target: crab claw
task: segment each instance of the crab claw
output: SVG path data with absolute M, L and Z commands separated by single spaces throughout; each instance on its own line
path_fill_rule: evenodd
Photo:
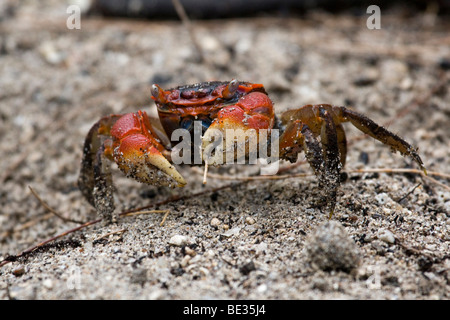
M 128 177 L 131 177 L 140 182 L 154 185 L 178 187 L 184 186 L 186 182 L 171 163 L 167 160 L 158 148 L 160 146 L 159 142 L 150 135 L 147 130 L 143 130 L 143 128 L 151 128 L 145 113 L 133 114 L 133 113 L 124 116 L 115 123 L 111 130 L 111 135 L 116 139 L 112 148 L 112 156 L 119 167 Z
M 238 163 L 248 157 L 252 154 L 257 156 L 257 150 L 259 134 L 261 129 L 271 129 L 273 126 L 273 106 L 271 101 L 267 95 L 261 92 L 254 92 L 244 96 L 234 105 L 227 106 L 221 109 L 214 120 L 204 134 L 202 140 L 202 148 L 203 158 L 208 164 L 215 165 L 232 162 L 238 159 Z

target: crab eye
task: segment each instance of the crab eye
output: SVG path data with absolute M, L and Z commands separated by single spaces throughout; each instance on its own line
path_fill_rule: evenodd
M 155 84 L 153 84 L 151 88 L 151 92 L 153 97 L 156 98 L 158 98 L 159 94 L 159 89 L 157 85 Z
M 239 87 L 239 82 L 235 79 L 234 79 L 229 82 L 229 83 L 225 88 L 222 93 L 222 95 L 225 99 L 229 99 L 232 98 Z
M 151 88 L 151 93 L 157 102 L 164 103 L 166 102 L 166 98 L 164 92 L 162 88 L 156 84 L 153 84 Z

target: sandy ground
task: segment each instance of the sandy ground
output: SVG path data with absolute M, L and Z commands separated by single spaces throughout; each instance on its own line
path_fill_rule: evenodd
M 450 295 L 450 202 L 449 179 L 433 173 L 449 173 L 450 102 L 449 82 L 450 54 L 449 21 L 438 16 L 418 14 L 406 15 L 399 8 L 382 13 L 381 30 L 368 30 L 365 16 L 333 15 L 314 11 L 300 18 L 261 17 L 195 22 L 195 32 L 206 58 L 199 63 L 188 33 L 179 21 L 135 21 L 122 19 L 82 18 L 80 31 L 66 28 L 66 6 L 58 1 L 3 1 L 0 16 L 0 261 L 15 260 L 0 267 L 0 299 L 448 299 Z M 340 188 L 337 209 L 332 221 L 314 205 L 318 189 L 314 176 L 242 182 L 223 179 L 232 176 L 246 177 L 259 168 L 235 165 L 212 170 L 207 186 L 202 186 L 202 168 L 179 168 L 190 185 L 183 189 L 156 188 L 128 180 L 114 167 L 117 212 L 157 203 L 177 195 L 185 198 L 157 206 L 170 212 L 162 227 L 163 214 L 145 214 L 121 218 L 113 225 L 98 223 L 69 234 L 18 258 L 21 251 L 80 225 L 63 220 L 48 211 L 30 192 L 30 185 L 48 205 L 66 217 L 83 222 L 97 219 L 95 211 L 83 198 L 76 185 L 80 165 L 83 140 L 92 124 L 103 115 L 155 109 L 150 97 L 150 85 L 155 82 L 166 88 L 209 80 L 226 80 L 234 78 L 265 84 L 278 112 L 310 103 L 329 103 L 348 106 L 365 114 L 417 146 L 430 174 L 428 179 L 417 173 L 353 172 L 358 169 L 418 169 L 415 164 L 346 124 L 349 142 L 346 179 Z M 305 162 L 283 174 L 312 173 Z

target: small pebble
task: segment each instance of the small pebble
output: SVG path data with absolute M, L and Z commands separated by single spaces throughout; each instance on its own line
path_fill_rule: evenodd
M 50 64 L 55 65 L 59 64 L 63 62 L 65 58 L 64 54 L 56 50 L 56 49 L 53 44 L 49 43 L 44 43 L 39 47 L 39 51 L 42 56 L 45 60 L 47 62 Z
M 131 283 L 138 284 L 142 286 L 144 285 L 147 280 L 147 269 L 139 268 L 138 269 L 132 270 L 130 280 Z
M 395 242 L 395 237 L 392 232 L 386 229 L 380 229 L 377 234 L 378 239 L 386 243 L 390 244 L 394 244 Z
M 215 218 L 214 218 L 210 221 L 210 225 L 213 226 L 217 227 L 218 226 L 222 223 L 221 222 L 219 219 Z
M 45 279 L 42 283 L 44 287 L 48 289 L 52 289 L 53 287 L 53 283 L 51 279 Z
M 25 268 L 22 266 L 20 266 L 20 267 L 12 271 L 12 272 L 14 275 L 14 276 L 18 277 L 23 275 L 25 272 Z
M 375 250 L 378 255 L 383 256 L 384 256 L 386 252 L 384 243 L 380 240 L 379 239 L 371 242 L 371 247 Z
M 400 88 L 403 90 L 408 90 L 412 88 L 413 82 L 411 78 L 407 77 L 403 79 L 400 84 Z
M 241 228 L 240 227 L 237 227 L 230 229 L 223 233 L 221 235 L 228 238 L 234 235 L 237 235 L 239 232 Z
M 315 278 L 314 280 L 313 278 L 312 287 L 313 289 L 317 289 L 321 291 L 326 292 L 328 289 L 329 291 L 329 285 L 327 280 L 323 278 Z
M 450 59 L 445 58 L 441 58 L 438 62 L 438 66 L 443 70 L 450 70 Z
M 184 268 L 188 265 L 191 259 L 191 256 L 187 255 L 185 255 L 181 261 L 180 264 L 181 267 Z
M 256 288 L 256 291 L 261 294 L 262 293 L 266 292 L 268 288 L 266 284 L 262 284 L 260 285 Z
M 248 225 L 252 225 L 256 223 L 254 222 L 256 222 L 254 218 L 250 217 L 247 217 L 246 220 L 245 220 Z
M 195 250 L 192 249 L 188 247 L 185 247 L 185 253 L 190 256 L 192 257 L 196 255 L 196 254 Z
M 353 81 L 354 86 L 368 86 L 373 84 L 378 80 L 379 76 L 379 72 L 375 69 L 369 69 L 364 72 L 356 77 Z
M 204 275 L 205 277 L 209 275 L 209 273 L 210 273 L 208 269 L 204 267 L 200 267 L 199 270 L 203 277 Z
M 383 205 L 390 201 L 391 200 L 388 194 L 384 193 L 380 193 L 376 195 L 375 198 L 377 201 L 379 205 Z
M 260 243 L 254 246 L 255 251 L 259 253 L 267 251 L 268 248 L 267 243 L 263 242 Z
M 182 246 L 186 244 L 187 244 L 187 240 L 188 240 L 186 236 L 180 235 L 175 235 L 170 238 L 169 243 L 171 245 L 178 246 Z

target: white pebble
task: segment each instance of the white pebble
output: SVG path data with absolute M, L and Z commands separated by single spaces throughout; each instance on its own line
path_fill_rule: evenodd
M 258 292 L 259 293 L 263 293 L 267 291 L 267 286 L 266 284 L 262 284 L 260 285 L 256 288 L 257 293 Z
M 377 234 L 378 239 L 385 242 L 389 244 L 394 244 L 395 242 L 395 237 L 391 231 L 384 229 L 380 229 Z
M 217 218 L 213 218 L 210 223 L 211 226 L 219 226 L 221 223 L 222 222 L 218 219 Z
M 45 279 L 42 283 L 44 287 L 48 289 L 52 289 L 53 287 L 53 283 L 51 279 Z
M 236 227 L 231 229 L 226 231 L 227 232 L 220 234 L 223 236 L 227 237 L 227 238 L 238 234 L 241 228 L 240 227 Z
M 251 217 L 247 217 L 245 220 L 248 225 L 252 225 L 256 223 L 255 219 Z
M 171 245 L 178 246 L 186 245 L 188 240 L 186 236 L 180 235 L 175 235 L 170 238 L 169 243 Z
M 254 246 L 255 251 L 261 253 L 259 252 L 263 252 L 267 251 L 268 246 L 267 245 L 265 242 L 262 242 Z
M 189 263 L 191 259 L 191 256 L 187 255 L 185 255 L 181 261 L 180 264 L 182 268 L 183 266 L 183 268 L 187 266 Z
M 380 193 L 375 196 L 376 201 L 377 199 L 378 204 L 383 205 L 390 201 L 390 198 L 388 194 L 384 193 Z

